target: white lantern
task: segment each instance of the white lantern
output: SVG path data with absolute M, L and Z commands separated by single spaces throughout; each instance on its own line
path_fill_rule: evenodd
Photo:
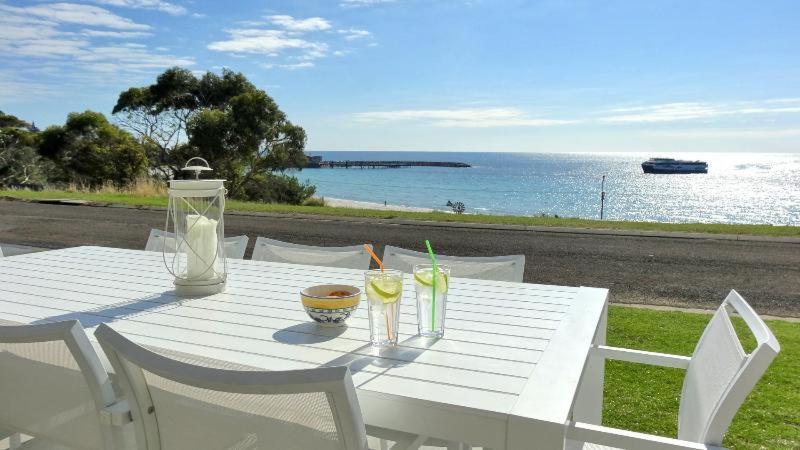
M 166 231 L 174 233 L 175 239 L 174 245 L 164 245 L 164 262 L 168 270 L 175 278 L 176 295 L 190 297 L 208 295 L 222 292 L 225 286 L 227 271 L 224 249 L 224 224 L 223 215 L 225 204 L 225 195 L 224 180 L 210 179 L 199 180 L 200 173 L 212 170 L 204 159 L 197 157 L 189 160 L 182 170 L 195 172 L 195 180 L 171 180 L 169 184 L 169 198 Z M 196 165 L 191 165 L 193 161 L 197 161 Z M 198 165 L 201 161 L 205 165 Z

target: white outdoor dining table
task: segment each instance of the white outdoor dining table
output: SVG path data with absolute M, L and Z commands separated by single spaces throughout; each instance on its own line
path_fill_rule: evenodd
M 417 327 L 414 288 L 410 278 L 406 277 L 401 309 L 399 347 L 376 354 L 370 346 L 366 303 L 362 303 L 345 328 L 322 328 L 311 322 L 299 302 L 299 290 L 312 284 L 343 283 L 363 287 L 363 271 L 356 270 L 230 259 L 226 292 L 205 298 L 176 299 L 171 277 L 164 268 L 161 253 L 98 247 L 77 247 L 0 259 L 0 318 L 29 324 L 78 318 L 90 334 L 103 322 L 141 344 L 271 370 L 343 365 L 350 366 L 366 424 L 497 449 L 554 449 L 563 447 L 565 425 L 572 417 L 588 422 L 600 422 L 603 362 L 586 358 L 592 344 L 604 343 L 607 290 L 453 278 L 449 286 L 445 337 L 433 342 L 415 336 Z M 590 374 L 578 390 L 582 375 Z

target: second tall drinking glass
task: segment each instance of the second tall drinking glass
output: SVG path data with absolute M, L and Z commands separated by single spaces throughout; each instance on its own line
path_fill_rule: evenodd
M 442 337 L 444 333 L 445 323 L 446 302 L 450 275 L 450 267 L 446 265 L 437 265 L 437 270 L 435 275 L 431 264 L 419 264 L 414 266 L 414 280 L 417 302 L 418 324 L 419 335 L 426 337 Z
M 398 340 L 399 317 L 403 283 L 402 272 L 397 270 L 370 270 L 365 273 L 365 291 L 367 295 L 370 330 L 370 338 L 372 345 L 378 347 L 396 345 Z

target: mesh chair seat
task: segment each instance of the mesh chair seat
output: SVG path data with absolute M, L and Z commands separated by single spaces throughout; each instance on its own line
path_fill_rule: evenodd
M 451 266 L 451 276 L 458 277 L 499 281 L 522 282 L 525 264 L 525 255 L 512 255 L 489 257 L 461 257 L 442 255 L 436 255 L 437 263 Z M 407 273 L 412 273 L 414 265 L 421 264 L 428 264 L 430 260 L 428 254 L 387 245 L 384 250 L 383 261 L 386 267 L 400 270 Z
M 103 367 L 77 320 L 37 325 L 13 325 L 4 321 L 0 327 L 0 423 L 4 426 L 34 437 L 37 445 L 47 444 L 87 449 L 107 449 L 110 438 L 99 421 L 99 410 L 113 403 L 115 399 L 111 384 Z
M 257 237 L 251 260 L 322 266 L 368 270 L 370 263 L 370 254 L 360 245 L 337 247 L 319 247 L 289 243 L 262 237 Z
M 298 450 L 309 449 L 364 450 L 367 438 L 348 368 L 343 367 L 271 372 L 177 352 L 156 351 L 136 345 L 103 324 L 98 327 L 96 335 L 119 377 L 119 382 L 130 403 L 140 449 L 226 449 L 249 448 Z
M 165 231 L 156 229 L 152 229 L 145 247 L 145 251 L 150 251 L 161 252 L 165 250 L 169 253 L 174 253 L 176 248 L 175 237 L 175 233 Z M 243 236 L 226 237 L 224 241 L 225 257 L 232 259 L 243 259 L 249 240 L 248 236 L 242 235 Z

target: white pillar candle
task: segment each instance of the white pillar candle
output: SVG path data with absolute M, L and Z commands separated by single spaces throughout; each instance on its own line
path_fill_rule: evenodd
M 186 244 L 187 248 L 187 278 L 190 280 L 207 280 L 217 277 L 215 266 L 215 262 L 217 255 L 217 221 L 200 215 L 187 215 L 187 222 Z

